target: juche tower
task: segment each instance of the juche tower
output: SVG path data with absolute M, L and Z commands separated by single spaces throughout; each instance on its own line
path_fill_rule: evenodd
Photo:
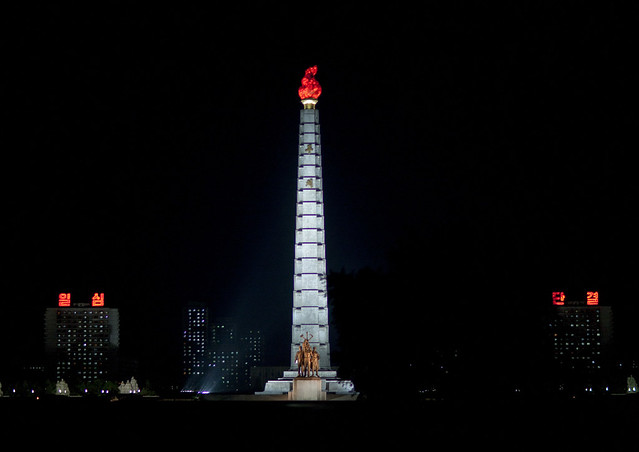
M 284 372 L 283 377 L 266 383 L 264 394 L 283 394 L 291 391 L 293 379 L 299 375 L 295 358 L 296 353 L 305 339 L 309 341 L 311 347 L 315 347 L 320 355 L 320 366 L 319 376 L 322 380 L 322 390 L 327 393 L 342 394 L 355 394 L 352 382 L 338 379 L 336 371 L 331 368 L 330 360 L 329 327 L 327 292 L 327 276 L 322 168 L 322 153 L 320 131 L 319 112 L 316 108 L 322 89 L 315 77 L 317 73 L 317 65 L 306 70 L 298 91 L 303 107 L 300 112 L 297 183 L 293 302 L 292 315 L 292 329 L 290 355 L 290 370 Z
M 327 273 L 325 245 L 323 190 L 319 112 L 315 107 L 322 90 L 320 85 L 314 77 L 317 72 L 317 66 L 307 69 L 298 92 L 303 106 L 300 115 L 298 157 L 296 218 L 293 305 L 292 320 L 291 369 L 296 368 L 295 355 L 302 341 L 308 337 L 311 347 L 315 346 L 320 354 L 320 370 L 330 370 L 330 355 L 326 277 Z

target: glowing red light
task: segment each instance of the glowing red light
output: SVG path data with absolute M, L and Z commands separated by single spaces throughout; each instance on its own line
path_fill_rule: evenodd
M 317 99 L 321 95 L 322 89 L 318 81 L 314 77 L 317 72 L 317 65 L 306 69 L 305 74 L 301 81 L 301 85 L 298 91 L 301 100 L 308 99 Z
M 587 299 L 586 301 L 587 305 L 594 306 L 598 305 L 599 301 L 598 296 L 599 298 L 599 296 L 598 292 L 588 291 L 587 294 Z
M 564 305 L 565 300 L 565 296 L 564 292 L 553 292 L 552 295 L 552 300 L 554 305 L 558 305 L 559 306 Z
M 60 293 L 59 295 L 58 306 L 61 307 L 68 307 L 70 306 L 71 294 L 69 293 Z
M 104 293 L 95 293 L 92 298 L 92 305 L 93 307 L 97 307 L 104 306 Z

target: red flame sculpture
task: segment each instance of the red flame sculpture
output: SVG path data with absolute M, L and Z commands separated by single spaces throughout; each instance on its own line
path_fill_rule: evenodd
M 318 99 L 322 91 L 322 89 L 318 81 L 314 77 L 317 72 L 317 65 L 306 69 L 305 74 L 301 81 L 301 85 L 298 91 L 301 100 L 308 99 Z

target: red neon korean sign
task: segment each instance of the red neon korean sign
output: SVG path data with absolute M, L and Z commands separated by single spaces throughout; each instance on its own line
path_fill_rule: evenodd
M 586 304 L 592 306 L 597 306 L 599 303 L 599 295 L 597 291 L 589 291 L 585 294 L 587 295 Z
M 553 291 L 552 296 L 553 305 L 557 305 L 559 306 L 564 305 L 565 300 L 565 296 L 564 292 L 554 292 Z
M 58 305 L 60 307 L 69 307 L 71 302 L 71 294 L 69 293 L 61 293 L 59 294 Z
M 104 293 L 95 293 L 92 298 L 92 307 L 99 307 L 104 306 Z

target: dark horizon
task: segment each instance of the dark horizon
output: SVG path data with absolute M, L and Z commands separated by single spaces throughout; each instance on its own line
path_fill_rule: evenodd
M 550 306 L 551 291 L 564 290 L 574 299 L 584 298 L 587 290 L 599 290 L 602 304 L 613 306 L 620 341 L 635 340 L 634 270 L 630 264 L 635 245 L 632 209 L 638 191 L 630 163 L 636 100 L 629 15 L 617 7 L 512 7 L 507 11 L 489 7 L 450 8 L 433 3 L 420 15 L 397 8 L 361 11 L 354 7 L 316 12 L 314 26 L 304 26 L 287 10 L 201 9 L 193 6 L 147 9 L 130 5 L 117 9 L 47 7 L 11 14 L 9 56 L 6 65 L 4 102 L 5 198 L 3 290 L 5 294 L 1 344 L 4 362 L 16 362 L 38 351 L 45 307 L 54 307 L 59 292 L 72 292 L 75 301 L 94 292 L 105 292 L 105 305 L 121 310 L 121 347 L 155 373 L 161 370 L 162 351 L 180 344 L 180 307 L 191 301 L 205 302 L 222 315 L 239 315 L 263 322 L 271 344 L 284 345 L 283 362 L 287 363 L 292 293 L 296 155 L 299 102 L 296 91 L 306 68 L 316 64 L 323 92 L 318 105 L 322 130 L 328 268 L 334 273 L 372 270 L 402 275 L 397 292 L 414 294 L 403 309 L 427 316 L 443 303 L 504 321 Z M 376 309 L 395 309 L 400 304 L 393 302 Z

